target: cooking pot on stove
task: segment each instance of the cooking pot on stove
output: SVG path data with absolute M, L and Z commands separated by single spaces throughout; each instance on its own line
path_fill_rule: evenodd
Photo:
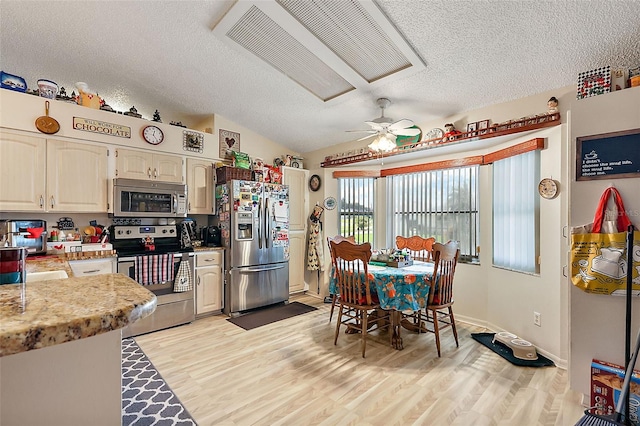
M 217 226 L 209 226 L 203 229 L 203 238 L 205 246 L 216 247 L 221 247 L 221 237 L 220 228 Z

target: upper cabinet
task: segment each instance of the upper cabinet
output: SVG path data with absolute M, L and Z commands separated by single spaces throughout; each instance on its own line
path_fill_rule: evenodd
M 290 230 L 306 230 L 308 211 L 308 191 L 307 193 L 308 170 L 289 167 L 283 167 L 283 184 L 289 185 L 290 213 Z
M 46 192 L 45 184 L 46 162 L 46 139 L 37 137 L 10 134 L 3 131 L 0 135 L 0 157 L 2 170 L 0 174 L 0 211 L 44 211 Z
M 211 161 L 202 160 L 187 158 L 187 176 L 188 198 L 188 214 L 213 214 L 213 193 L 215 186 L 213 168 Z
M 107 161 L 108 149 L 103 146 L 49 140 L 47 144 L 47 211 L 74 212 L 107 212 Z
M 147 180 L 153 180 L 165 182 L 184 183 L 185 181 L 183 171 L 183 157 L 175 155 L 170 155 L 123 149 L 116 149 L 116 169 L 115 176 L 118 178 L 123 178 Z
M 13 160 L 3 162 L 0 180 L 0 211 L 76 212 L 107 212 L 107 148 L 102 146 L 53 140 L 32 136 L 19 135 L 3 132 L 0 136 L 0 158 Z

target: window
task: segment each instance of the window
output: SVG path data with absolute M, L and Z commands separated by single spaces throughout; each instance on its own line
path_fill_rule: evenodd
M 539 242 L 538 238 L 539 222 L 539 200 L 536 189 L 539 178 L 539 151 L 536 150 L 497 161 L 493 164 L 493 265 L 513 270 L 530 273 L 537 273 L 537 264 L 536 260 L 539 253 Z
M 353 235 L 359 244 L 366 242 L 373 244 L 374 224 L 375 182 L 375 178 L 338 178 L 339 201 L 339 225 L 340 235 L 347 236 Z
M 391 201 L 390 211 L 393 235 L 435 237 L 437 242 L 460 241 L 461 260 L 470 260 L 478 257 L 479 225 L 478 200 L 478 166 L 421 172 L 390 176 Z

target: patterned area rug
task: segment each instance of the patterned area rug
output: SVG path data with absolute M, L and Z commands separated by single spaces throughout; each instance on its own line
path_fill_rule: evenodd
M 196 423 L 141 349 L 133 339 L 122 339 L 122 425 L 127 426 L 131 425 L 142 426 L 196 425 Z

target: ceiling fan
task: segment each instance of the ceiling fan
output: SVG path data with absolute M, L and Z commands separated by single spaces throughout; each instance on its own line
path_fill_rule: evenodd
M 384 116 L 384 110 L 392 103 L 388 98 L 378 98 L 375 103 L 381 108 L 381 116 L 371 121 L 365 121 L 365 123 L 371 126 L 371 130 L 356 130 L 348 132 L 370 133 L 370 134 L 357 140 L 360 141 L 373 137 L 377 137 L 368 147 L 375 151 L 390 151 L 396 147 L 396 136 L 416 136 L 421 133 L 420 129 L 414 127 L 413 121 L 407 119 L 403 119 L 395 122 L 390 118 Z

